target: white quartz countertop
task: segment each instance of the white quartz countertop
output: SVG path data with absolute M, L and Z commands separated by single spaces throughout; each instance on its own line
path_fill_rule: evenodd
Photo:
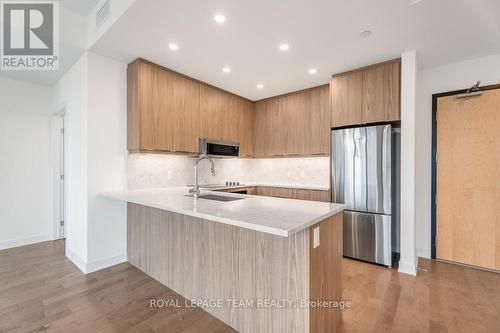
M 188 195 L 189 187 L 174 187 L 172 188 L 131 190 L 116 192 L 101 193 L 101 196 L 191 216 L 226 224 L 258 231 L 280 236 L 287 237 L 312 225 L 336 214 L 344 210 L 345 205 L 330 203 L 248 195 L 202 190 L 202 194 L 214 194 L 222 196 L 241 197 L 245 199 L 228 202 L 223 202 L 199 198 L 195 200 Z

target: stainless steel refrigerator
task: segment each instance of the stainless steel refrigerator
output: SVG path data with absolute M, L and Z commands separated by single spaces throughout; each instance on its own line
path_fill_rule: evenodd
M 344 213 L 343 240 L 344 256 L 385 265 L 392 266 L 392 237 L 394 206 L 393 188 L 395 175 L 394 166 L 396 159 L 393 149 L 393 130 L 391 125 L 380 125 L 332 130 L 332 157 L 332 201 L 348 205 Z

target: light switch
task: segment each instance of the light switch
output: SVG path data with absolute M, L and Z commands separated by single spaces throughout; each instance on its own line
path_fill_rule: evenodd
M 313 248 L 315 248 L 319 247 L 320 243 L 320 227 L 317 227 L 313 229 Z

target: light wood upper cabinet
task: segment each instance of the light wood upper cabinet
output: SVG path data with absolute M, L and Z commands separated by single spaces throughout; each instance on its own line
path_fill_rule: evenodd
M 308 126 L 309 144 L 308 153 L 312 155 L 329 155 L 330 151 L 330 137 L 331 127 L 329 124 L 331 123 L 330 102 L 330 90 L 328 85 L 327 85 L 310 90 L 309 103 L 306 104 L 305 113 L 309 113 L 306 119 L 308 119 Z
M 348 74 L 344 74 L 333 76 L 330 85 L 331 93 L 332 127 L 353 125 L 362 123 L 363 87 L 363 75 L 361 71 Z
M 338 127 L 354 125 L 359 125 L 382 122 L 400 121 L 400 59 L 397 59 L 383 63 L 374 65 L 357 70 L 333 76 L 330 83 L 331 95 L 331 111 L 332 127 Z
M 254 129 L 254 140 L 255 157 L 305 156 L 310 155 L 328 155 L 329 151 L 330 123 L 329 90 L 328 85 L 326 85 L 256 102 Z
M 164 109 L 160 109 L 160 113 L 169 113 L 170 124 L 163 123 L 159 126 L 158 135 L 170 135 L 172 138 L 172 151 L 178 153 L 198 153 L 201 123 L 200 100 L 200 84 L 189 79 L 179 76 L 173 76 L 171 72 L 167 74 L 170 81 L 167 85 L 160 86 L 160 100 L 165 100 L 165 104 L 169 106 Z M 161 70 L 162 75 L 167 75 L 166 71 Z M 170 98 L 166 99 L 164 93 Z M 169 131 L 165 133 L 160 133 L 163 131 Z
M 253 111 L 254 106 L 252 102 L 141 59 L 139 59 L 128 65 L 128 149 L 132 152 L 149 151 L 188 154 L 199 154 L 199 138 L 206 138 L 240 142 L 241 156 L 246 157 L 252 156 L 254 143 L 253 136 Z
M 363 71 L 363 123 L 367 124 L 370 123 L 396 121 L 400 120 L 400 61 L 393 61 L 375 66 Z
M 235 128 L 238 128 L 240 135 L 240 146 L 241 144 L 240 156 L 245 157 L 253 157 L 254 153 L 254 112 L 255 108 L 252 102 L 241 99 L 238 100 L 237 110 L 240 110 L 240 116 L 239 120 L 235 126 Z
M 256 103 L 254 127 L 254 157 L 277 157 L 285 155 L 284 134 L 284 128 L 282 124 L 284 115 L 282 104 L 282 101 L 273 98 Z
M 158 113 L 158 72 L 153 68 L 140 63 L 135 66 L 129 68 L 127 73 L 128 85 L 128 93 L 127 100 L 128 108 L 127 112 L 128 120 L 128 146 L 129 150 L 137 150 L 141 149 L 150 150 L 154 149 L 157 139 L 154 134 L 157 123 L 156 121 Z M 141 112 L 136 112 L 140 108 Z

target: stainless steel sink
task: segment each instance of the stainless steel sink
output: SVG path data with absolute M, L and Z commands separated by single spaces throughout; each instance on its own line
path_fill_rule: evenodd
M 216 200 L 214 201 L 228 202 L 245 199 L 246 198 L 240 197 L 224 196 L 220 195 L 210 194 L 203 194 L 199 196 L 199 199 Z

